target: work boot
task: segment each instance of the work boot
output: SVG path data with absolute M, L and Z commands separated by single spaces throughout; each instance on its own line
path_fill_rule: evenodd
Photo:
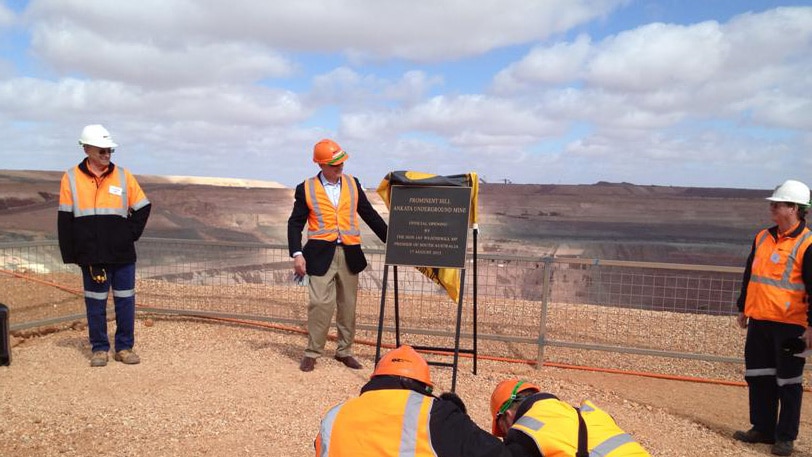
M 131 350 L 127 349 L 125 350 L 117 351 L 114 356 L 114 359 L 125 364 L 136 364 L 140 363 L 140 357 Z
M 733 438 L 739 441 L 750 443 L 760 443 L 771 444 L 775 443 L 775 439 L 753 428 L 749 429 L 751 430 L 745 431 L 737 431 L 733 434 Z
M 90 367 L 102 367 L 107 365 L 108 359 L 108 353 L 105 351 L 97 351 L 93 353 L 90 362 Z
M 304 372 L 308 372 L 313 371 L 316 361 L 316 359 L 314 358 L 309 357 L 305 356 L 306 357 L 303 357 L 300 363 L 300 370 Z
M 792 454 L 794 446 L 793 441 L 776 441 L 774 445 L 771 448 L 771 452 L 773 455 L 784 456 L 789 456 Z

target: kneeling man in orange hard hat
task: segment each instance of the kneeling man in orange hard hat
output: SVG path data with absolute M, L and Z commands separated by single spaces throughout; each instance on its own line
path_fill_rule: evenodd
M 495 436 L 502 437 L 514 456 L 583 457 L 594 455 L 614 457 L 650 456 L 648 452 L 629 435 L 619 428 L 611 416 L 588 401 L 584 401 L 579 407 L 575 407 L 548 393 L 543 393 L 537 385 L 519 379 L 507 379 L 498 384 L 491 397 L 492 430 Z
M 464 405 L 457 395 L 446 393 L 437 398 L 432 395 L 433 386 L 427 362 L 410 346 L 402 346 L 382 356 L 369 381 L 361 390 L 361 395 L 336 406 L 329 410 L 323 419 L 315 443 L 316 457 L 396 457 L 405 455 L 423 457 L 506 457 L 511 456 L 501 441 L 476 425 L 465 412 Z

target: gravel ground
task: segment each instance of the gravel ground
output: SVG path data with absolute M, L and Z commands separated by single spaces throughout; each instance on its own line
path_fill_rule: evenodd
M 366 368 L 354 372 L 329 357 L 319 360 L 313 373 L 301 373 L 297 366 L 306 338 L 301 334 L 203 320 L 140 315 L 136 325 L 137 351 L 142 357 L 141 365 L 129 366 L 112 361 L 104 368 L 89 368 L 90 350 L 82 324 L 56 332 L 14 341 L 11 367 L 0 367 L 0 456 L 148 456 L 205 455 L 312 456 L 312 443 L 322 414 L 332 405 L 356 395 L 372 371 L 374 347 L 358 345 L 356 353 Z M 767 445 L 743 445 L 728 438 L 734 429 L 747 426 L 746 390 L 740 387 L 704 384 L 544 367 L 480 360 L 477 375 L 471 374 L 471 360 L 461 359 L 456 391 L 465 400 L 472 418 L 483 428 L 489 429 L 488 403 L 490 392 L 498 381 L 508 376 L 527 377 L 572 404 L 589 398 L 612 413 L 621 426 L 635 437 L 655 456 L 769 456 Z M 795 455 L 812 456 L 812 427 L 808 400 Z M 439 392 L 451 389 L 451 368 L 431 367 Z

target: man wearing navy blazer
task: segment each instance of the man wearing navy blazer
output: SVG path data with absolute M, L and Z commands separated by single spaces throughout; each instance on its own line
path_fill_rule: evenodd
M 361 247 L 360 217 L 382 241 L 386 240 L 387 224 L 370 203 L 357 179 L 343 172 L 343 166 L 349 155 L 335 142 L 326 138 L 314 145 L 313 160 L 321 170 L 315 177 L 309 178 L 296 187 L 294 207 L 288 221 L 288 246 L 297 278 L 308 277 L 309 297 L 307 330 L 308 342 L 299 369 L 305 372 L 313 371 L 317 359 L 323 355 L 329 326 L 335 311 L 338 337 L 335 359 L 352 369 L 361 369 L 362 365 L 353 357 L 352 346 L 355 333 L 355 312 L 359 273 L 366 268 L 367 262 Z M 302 233 L 307 226 L 307 243 L 302 248 Z

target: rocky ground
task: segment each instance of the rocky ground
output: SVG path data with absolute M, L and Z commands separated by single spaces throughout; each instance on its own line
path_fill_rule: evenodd
M 140 315 L 137 324 L 137 350 L 143 359 L 141 365 L 129 366 L 112 361 L 104 368 L 90 368 L 86 330 L 79 324 L 57 332 L 15 340 L 10 367 L 0 367 L 0 456 L 148 456 L 209 455 L 312 456 L 312 443 L 322 414 L 334 404 L 356 395 L 372 371 L 374 347 L 359 344 L 356 351 L 365 368 L 354 372 L 330 358 L 321 359 L 312 373 L 302 373 L 297 369 L 304 335 L 263 328 L 192 319 Z M 462 359 L 455 390 L 466 402 L 471 416 L 482 428 L 489 428 L 488 398 L 497 381 L 509 376 L 528 378 L 573 404 L 587 397 L 610 412 L 621 426 L 645 446 L 654 456 L 749 456 L 770 455 L 767 445 L 744 445 L 729 438 L 735 429 L 747 426 L 746 388 L 591 372 L 480 360 L 477 375 L 471 373 L 471 360 Z M 795 456 L 812 456 L 812 412 L 807 400 Z M 451 389 L 451 368 L 431 367 L 439 392 Z

